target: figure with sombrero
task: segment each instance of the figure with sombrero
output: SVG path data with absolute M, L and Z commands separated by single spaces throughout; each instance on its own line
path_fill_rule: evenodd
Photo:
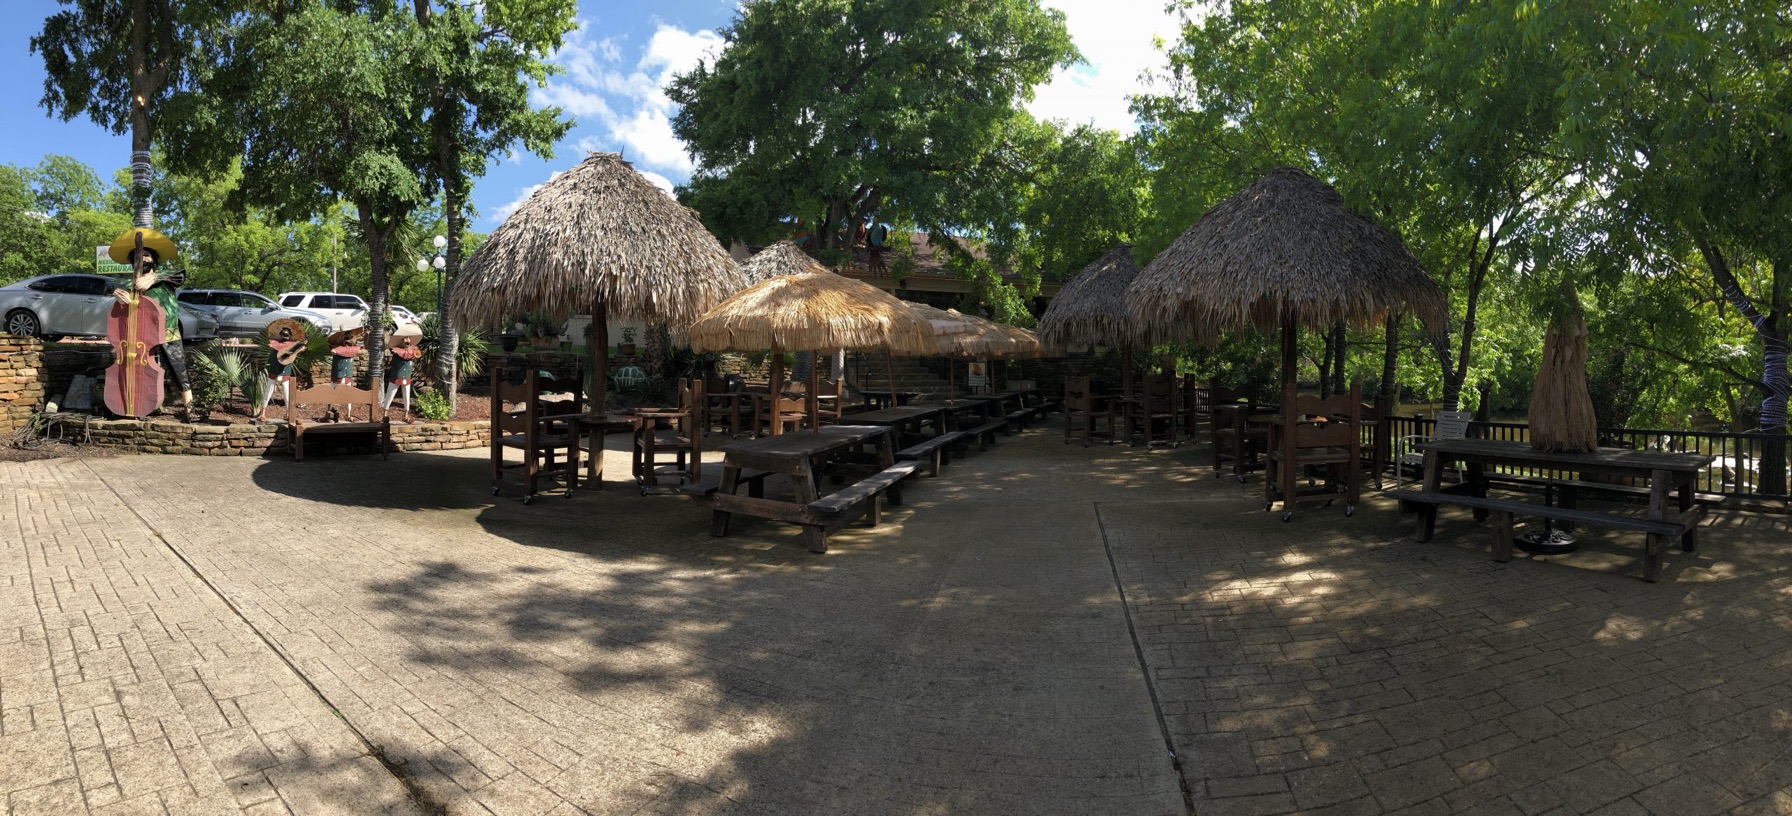
M 362 345 L 366 328 L 358 326 L 335 332 L 329 336 L 328 341 L 332 355 L 331 382 L 336 385 L 353 385 L 354 377 L 354 361 L 363 351 Z M 347 410 L 343 417 L 352 422 L 352 405 L 344 405 Z
M 411 415 L 411 387 L 414 362 L 421 355 L 420 341 L 423 333 L 417 324 L 411 323 L 397 328 L 386 335 L 386 347 L 390 355 L 386 370 L 386 384 L 382 399 L 382 408 L 389 411 L 394 397 L 402 386 L 404 396 L 404 407 L 407 420 Z
M 265 370 L 268 383 L 256 416 L 258 422 L 265 417 L 265 411 L 276 389 L 280 391 L 284 405 L 290 405 L 290 390 L 297 358 L 306 349 L 307 337 L 306 323 L 292 318 L 280 318 L 269 323 L 265 331 L 270 350 Z
M 155 230 L 148 228 L 132 228 L 118 235 L 108 248 L 108 257 L 116 263 L 133 266 L 135 270 L 130 289 L 119 287 L 112 294 L 121 303 L 132 306 L 139 298 L 148 297 L 159 305 L 163 314 L 163 339 L 156 349 L 163 364 L 163 370 L 173 376 L 181 394 L 181 404 L 183 408 L 191 405 L 192 395 L 187 369 L 179 319 L 178 288 L 184 280 L 184 274 L 177 271 L 165 272 L 159 266 L 176 258 L 177 251 L 171 239 Z

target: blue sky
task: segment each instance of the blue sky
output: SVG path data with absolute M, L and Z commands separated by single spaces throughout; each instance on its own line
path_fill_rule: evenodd
M 475 185 L 476 230 L 489 231 L 534 188 L 580 160 L 587 150 L 620 151 L 652 180 L 666 186 L 687 180 L 691 163 L 668 127 L 675 110 L 660 89 L 670 76 L 686 70 L 720 45 L 715 30 L 733 19 L 738 0 L 580 0 L 579 26 L 553 60 L 566 70 L 532 95 L 537 104 L 559 104 L 576 122 L 549 160 L 526 153 L 499 158 Z M 1039 90 L 1030 110 L 1040 117 L 1095 124 L 1128 132 L 1133 128 L 1124 97 L 1141 89 L 1139 74 L 1163 62 L 1151 43 L 1154 36 L 1173 41 L 1177 30 L 1174 18 L 1163 11 L 1164 0 L 1044 0 L 1066 13 L 1070 31 L 1088 61 L 1061 73 Z M 34 165 L 49 152 L 74 156 L 107 176 L 128 163 L 129 138 L 116 136 L 81 118 L 67 123 L 49 117 L 39 105 L 44 74 L 40 57 L 29 52 L 29 39 L 59 7 L 55 0 L 8 0 L 8 15 L 15 23 L 0 32 L 0 91 L 0 164 Z

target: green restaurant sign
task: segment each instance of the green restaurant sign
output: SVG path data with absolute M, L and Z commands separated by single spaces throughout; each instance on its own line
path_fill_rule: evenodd
M 96 247 L 96 272 L 100 274 L 112 275 L 127 274 L 131 271 L 130 265 L 117 263 L 111 260 L 108 254 L 108 246 L 102 245 Z

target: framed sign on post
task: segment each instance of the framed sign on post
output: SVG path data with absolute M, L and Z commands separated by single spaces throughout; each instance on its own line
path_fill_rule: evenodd
M 986 362 L 978 361 L 973 361 L 968 364 L 967 385 L 973 389 L 980 390 L 985 388 L 988 383 Z

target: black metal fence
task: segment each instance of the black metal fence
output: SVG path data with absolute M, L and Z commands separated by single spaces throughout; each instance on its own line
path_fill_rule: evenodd
M 1786 445 L 1784 438 L 1773 440 L 1762 434 L 1680 430 L 1615 428 L 1599 430 L 1600 444 L 1604 446 L 1668 452 L 1694 452 L 1714 456 L 1713 463 L 1699 474 L 1695 487 L 1699 491 L 1753 499 L 1784 501 L 1792 499 L 1786 492 L 1769 492 L 1763 488 L 1761 467 L 1766 464 L 1765 448 L 1772 443 Z M 1431 437 L 1436 419 L 1413 416 L 1388 417 L 1386 432 L 1394 447 L 1390 460 L 1397 461 L 1404 437 Z M 1528 425 L 1520 423 L 1474 421 L 1469 426 L 1470 437 L 1514 441 L 1528 441 Z M 1499 471 L 1528 476 L 1543 476 L 1540 470 L 1501 467 Z M 1779 485 L 1792 484 L 1787 473 L 1781 473 Z

